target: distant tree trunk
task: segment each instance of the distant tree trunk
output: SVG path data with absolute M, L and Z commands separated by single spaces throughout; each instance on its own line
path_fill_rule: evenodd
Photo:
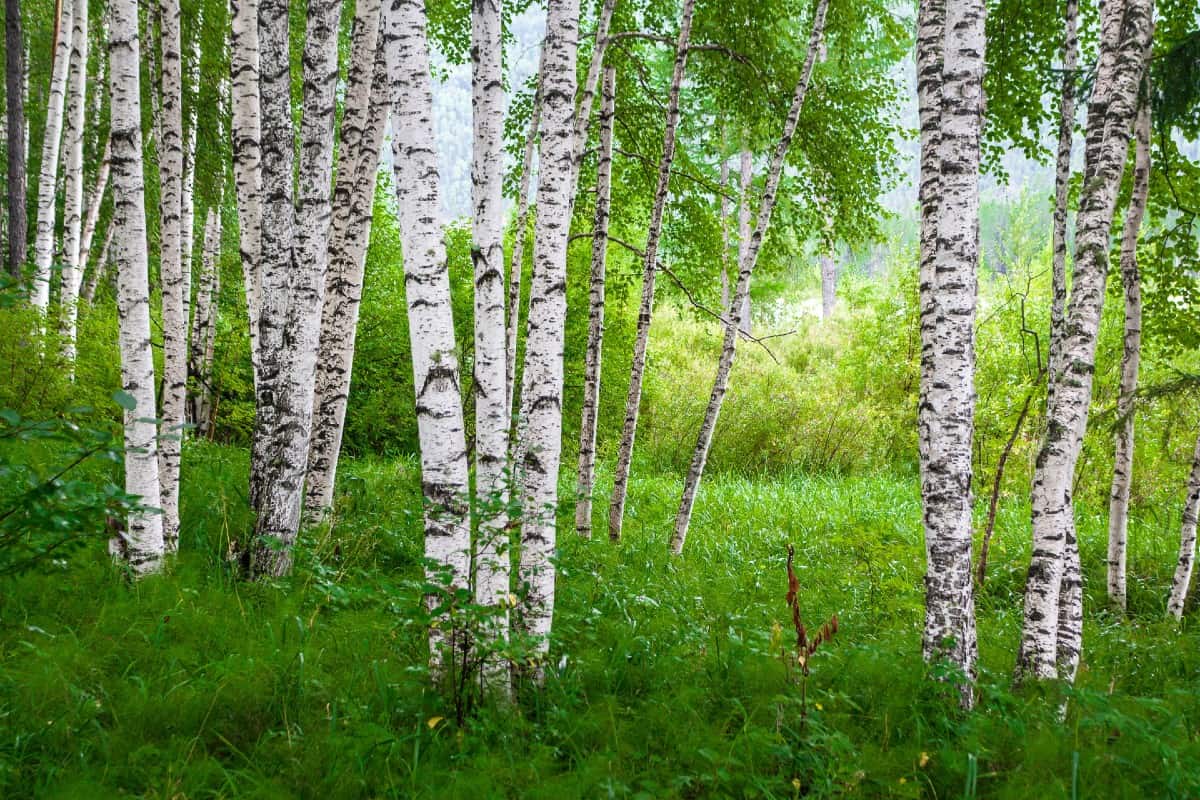
M 190 343 L 190 371 L 194 379 L 196 390 L 191 399 L 191 421 L 196 427 L 197 435 L 203 438 L 209 434 L 212 404 L 212 372 L 216 325 L 219 308 L 218 302 L 220 279 L 219 261 L 220 249 L 220 212 L 218 207 L 209 208 L 204 234 L 203 261 L 196 294 L 195 308 Z
M 21 279 L 27 251 L 26 184 L 26 146 L 23 81 L 25 66 L 20 0 L 5 0 L 7 123 L 7 167 L 8 237 L 7 266 L 9 274 L 15 281 Z
M 573 124 L 579 26 L 579 0 L 564 0 L 549 5 L 543 47 L 541 129 L 539 181 L 527 337 L 522 377 L 518 451 L 514 469 L 520 481 L 522 514 L 519 578 L 525 592 L 516 620 L 521 630 L 537 639 L 536 652 L 542 656 L 548 651 L 555 597 L 555 568 L 551 559 L 555 551 L 557 487 L 561 453 L 563 370 L 566 306 L 566 261 L 574 188 L 575 128 Z M 534 668 L 535 681 L 543 676 L 541 668 Z
M 576 530 L 582 537 L 590 538 L 592 531 L 592 496 L 594 489 L 597 427 L 599 406 L 605 309 L 606 256 L 610 215 L 615 81 L 615 68 L 609 67 L 605 69 L 600 117 L 600 147 L 598 160 L 589 298 L 589 324 L 585 364 L 583 407 L 580 438 L 576 517 Z
M 69 0 L 75 4 L 73 23 L 71 63 L 69 69 L 69 102 L 66 120 L 66 150 L 63 252 L 60 291 L 60 322 L 59 326 L 61 353 L 73 380 L 76 349 L 76 330 L 79 281 L 84 266 L 80 259 L 83 205 L 84 129 L 86 114 L 86 89 L 88 50 L 88 0 Z
M 818 0 L 814 13 L 804 64 L 780 138 L 770 160 L 753 234 L 745 239 L 745 248 L 739 256 L 739 272 L 731 307 L 738 310 L 726 321 L 721 354 L 712 390 L 683 489 L 670 546 L 673 554 L 681 554 L 686 540 L 693 508 L 734 361 L 741 313 L 748 295 L 754 266 L 769 225 L 785 160 L 796 129 L 810 82 L 815 59 L 822 46 L 825 18 L 830 0 Z M 750 170 L 749 159 L 744 155 L 742 165 L 743 181 Z
M 197 11 L 196 25 L 198 29 L 192 39 L 187 91 L 189 103 L 183 131 L 185 144 L 183 150 L 180 224 L 182 293 L 183 301 L 183 319 L 187 326 L 191 311 L 192 279 L 195 229 L 195 160 L 198 129 L 197 125 L 199 94 L 200 56 L 200 41 L 202 37 L 203 7 Z M 222 98 L 226 95 L 227 84 L 222 80 Z
M 425 557 L 438 567 L 427 570 L 427 579 L 453 592 L 468 587 L 471 550 L 467 453 L 448 269 L 440 215 L 440 184 L 434 140 L 425 0 L 394 0 L 384 37 L 389 73 L 395 92 L 392 124 L 395 172 L 413 366 L 425 509 Z M 443 670 L 446 646 L 456 644 L 456 635 L 435 626 L 430 629 L 431 666 L 436 675 Z M 432 593 L 426 600 L 431 611 L 442 604 L 445 598 Z
M 1134 401 L 1137 388 L 1141 348 L 1142 306 L 1137 247 L 1138 236 L 1145 211 L 1149 187 L 1151 122 L 1147 79 L 1135 125 L 1136 145 L 1132 192 L 1124 223 L 1120 261 L 1125 300 L 1124 346 L 1118 404 L 1118 429 L 1116 434 L 1113 476 L 1110 493 L 1108 552 L 1108 594 L 1110 602 L 1122 611 L 1126 610 L 1126 552 L 1129 502 L 1134 462 Z
M 115 229 L 111 219 L 106 229 L 105 238 L 95 266 L 81 292 L 81 299 L 91 305 L 94 301 L 95 293 L 101 280 L 105 277 L 109 264 L 109 253 Z
M 508 301 L 507 305 L 508 313 L 506 333 L 506 406 L 512 419 L 517 415 L 514 406 L 518 333 L 520 321 L 522 270 L 528 223 L 528 202 L 535 148 L 537 144 L 541 105 L 542 69 L 544 61 L 540 61 L 532 108 L 526 136 L 521 175 L 517 198 L 514 232 L 509 271 Z
M 159 466 L 162 499 L 164 543 L 168 554 L 178 549 L 179 521 L 178 505 L 182 433 L 186 407 L 187 350 L 187 326 L 181 258 L 181 204 L 183 153 L 181 20 L 179 0 L 160 0 L 160 36 L 162 77 L 161 124 L 159 155 L 161 225 L 160 238 L 160 267 L 163 343 L 163 392 L 160 429 Z
M 973 682 L 978 651 L 975 624 L 972 571 L 972 449 L 974 426 L 974 332 L 979 252 L 979 192 L 980 138 L 983 118 L 984 24 L 986 11 L 983 0 L 944 3 L 940 0 L 922 2 L 921 31 L 945 25 L 938 44 L 922 39 L 922 47 L 937 46 L 942 48 L 940 76 L 921 71 L 921 80 L 938 80 L 941 85 L 934 164 L 924 160 L 923 169 L 937 168 L 939 195 L 935 218 L 936 234 L 922 234 L 923 243 L 936 236 L 931 269 L 923 272 L 921 285 L 922 375 L 919 408 L 924 443 L 920 450 L 927 567 L 923 651 L 926 661 L 947 660 Z M 962 693 L 964 707 L 973 705 L 973 688 L 965 684 Z
M 621 536 L 645 371 L 647 350 L 655 297 L 655 282 L 658 265 L 658 248 L 669 189 L 670 174 L 675 152 L 677 127 L 680 119 L 679 96 L 686 68 L 694 4 L 694 0 L 683 0 L 666 116 L 662 155 L 659 163 L 658 178 L 649 223 L 643 263 L 643 282 L 625 411 L 608 517 L 610 540 L 617 541 Z
M 1200 438 L 1198 438 L 1191 467 L 1184 504 L 1179 555 L 1168 604 L 1168 611 L 1176 620 L 1181 619 L 1190 587 L 1195 557 L 1197 532 L 1197 521 L 1200 514 Z
M 331 506 L 350 386 L 366 252 L 369 241 L 380 146 L 392 102 L 382 45 L 383 14 L 380 0 L 361 0 L 356 4 L 351 56 L 338 155 L 329 248 L 329 267 L 327 273 L 315 386 L 312 434 L 309 447 L 305 505 L 305 516 L 311 521 L 321 520 Z
M 730 285 L 728 264 L 730 243 L 729 218 L 730 200 L 728 195 L 729 179 L 729 163 L 723 148 L 719 181 L 720 203 L 721 258 L 720 265 L 721 299 L 721 314 L 730 314 Z
M 745 256 L 752 233 L 752 152 L 747 148 L 743 148 L 740 157 L 740 187 L 738 225 L 738 259 L 739 265 Z M 752 334 L 750 296 L 749 289 L 741 301 L 736 314 L 740 331 L 748 335 Z
M 502 204 L 504 91 L 502 85 L 501 0 L 473 0 L 471 13 L 473 112 L 472 202 L 472 258 L 474 270 L 474 366 L 476 479 L 475 484 L 479 538 L 476 545 L 475 601 L 481 605 L 500 608 L 488 635 L 503 639 L 508 632 L 507 597 L 510 591 L 510 552 L 508 540 L 508 431 L 506 331 Z
M 113 144 L 114 246 L 118 272 L 118 311 L 123 390 L 134 402 L 124 413 L 125 451 L 125 490 L 149 506 L 160 501 L 158 470 L 155 386 L 155 373 L 151 348 L 150 315 L 139 78 L 138 12 L 136 0 L 111 0 L 109 4 L 110 40 L 111 125 Z M 158 513 L 136 512 L 130 515 L 124 533 L 117 545 L 117 552 L 126 559 L 136 576 L 159 569 L 164 553 L 162 518 Z
M 38 192 L 36 232 L 34 251 L 35 272 L 31 294 L 32 305 L 44 313 L 49 307 L 51 272 L 54 244 L 56 206 L 55 200 L 65 99 L 73 29 L 74 2 L 67 0 L 62 7 L 58 23 L 59 33 L 55 49 L 45 124 Z
M 820 204 L 825 213 L 825 240 L 822 244 L 822 250 L 818 258 L 821 277 L 822 303 L 822 320 L 827 320 L 831 317 L 836 306 L 837 299 L 836 294 L 838 278 L 838 266 L 834 256 L 833 226 L 834 222 L 827 198 L 822 198 Z
M 231 98 L 231 123 L 234 176 L 239 225 L 241 259 L 249 327 L 250 350 L 253 378 L 257 386 L 259 369 L 259 316 L 261 305 L 261 269 L 263 210 L 262 181 L 260 74 L 260 58 L 258 16 L 259 0 L 231 0 L 230 44 Z
M 255 572 L 281 576 L 291 569 L 291 548 L 299 532 L 313 407 L 315 366 L 319 347 L 320 324 L 329 249 L 335 93 L 338 70 L 337 40 L 341 0 L 309 0 L 303 60 L 303 103 L 300 128 L 300 161 L 297 173 L 294 224 L 291 215 L 291 171 L 275 173 L 271 167 L 284 165 L 278 149 L 292 146 L 291 116 L 275 117 L 290 110 L 287 59 L 287 3 L 270 0 L 260 6 L 260 33 L 262 38 L 263 186 L 267 200 L 263 217 L 262 304 L 260 319 L 260 368 L 251 493 L 257 510 Z M 286 216 L 278 232 L 271 228 Z
M 1051 375 L 1047 430 L 1035 467 L 1032 496 L 1033 550 L 1025 594 L 1024 625 L 1017 665 L 1018 677 L 1073 679 L 1079 653 L 1080 591 L 1070 568 L 1075 542 L 1071 488 L 1088 416 L 1098 327 L 1104 298 L 1109 236 L 1137 103 L 1138 90 L 1152 37 L 1152 0 L 1114 0 L 1102 8 L 1100 56 L 1088 117 L 1083 188 L 1076 225 L 1074 282 L 1062 332 L 1061 360 Z M 1064 630 L 1060 615 L 1069 623 Z
M 89 200 L 87 213 L 81 236 L 79 252 L 79 271 L 78 276 L 82 286 L 84 277 L 89 263 L 93 240 L 109 179 L 111 167 L 111 154 L 112 144 L 110 134 L 105 143 L 95 183 Z M 89 282 L 93 291 L 89 294 L 85 292 L 83 299 L 90 303 L 94 290 L 94 284 Z

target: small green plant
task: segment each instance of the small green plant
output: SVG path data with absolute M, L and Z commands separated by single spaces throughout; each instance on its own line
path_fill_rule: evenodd
M 811 660 L 821 645 L 830 642 L 838 631 L 838 618 L 836 614 L 823 624 L 811 638 L 803 621 L 799 600 L 801 587 L 794 569 L 794 547 L 789 543 L 787 562 L 788 590 L 786 600 L 791 611 L 792 623 L 796 636 L 794 664 L 799 668 L 799 680 L 801 688 L 801 727 L 806 723 L 808 714 L 807 701 L 807 684 L 811 668 Z M 791 673 L 792 659 L 785 658 L 791 679 L 795 680 L 795 673 Z

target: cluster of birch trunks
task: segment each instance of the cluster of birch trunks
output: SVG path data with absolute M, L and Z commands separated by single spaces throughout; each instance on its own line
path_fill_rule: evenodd
M 229 75 L 218 92 L 228 112 L 233 177 L 256 406 L 249 493 L 256 526 L 239 555 L 250 577 L 285 575 L 301 528 L 324 520 L 333 503 L 381 148 L 390 125 L 419 435 L 428 575 L 500 612 L 492 636 L 506 637 L 510 623 L 546 651 L 554 612 L 556 517 L 562 448 L 567 246 L 594 106 L 599 128 L 575 528 L 591 536 L 611 202 L 616 72 L 604 59 L 609 42 L 638 32 L 610 33 L 618 0 L 597 4 L 590 63 L 579 81 L 580 0 L 550 1 L 516 204 L 514 245 L 505 259 L 502 183 L 505 106 L 500 0 L 471 2 L 473 349 L 472 398 L 464 397 L 451 304 L 434 131 L 429 26 L 424 0 L 356 0 L 345 87 L 338 87 L 338 37 L 343 0 L 307 0 L 301 63 L 302 104 L 296 123 L 288 0 L 230 0 Z M 195 203 L 196 101 L 184 117 L 184 92 L 199 92 L 198 53 L 185 77 L 179 0 L 157 0 L 158 51 L 145 53 L 137 0 L 109 0 L 104 27 L 110 130 L 95 183 L 84 186 L 84 136 L 99 127 L 100 104 L 88 102 L 88 0 L 61 0 L 37 195 L 30 302 L 49 318 L 54 286 L 64 359 L 74 361 L 77 305 L 90 301 L 111 257 L 116 269 L 123 390 L 131 401 L 125 415 L 126 489 L 163 512 L 133 514 L 113 547 L 137 574 L 155 571 L 178 545 L 181 443 L 187 430 L 213 424 L 212 374 L 222 229 L 219 196 L 203 216 Z M 1086 428 L 1113 222 L 1130 140 L 1135 141 L 1132 196 L 1123 224 L 1120 267 L 1125 293 L 1126 330 L 1110 514 L 1109 592 L 1122 607 L 1141 309 L 1136 248 L 1150 172 L 1147 68 L 1153 33 L 1153 0 L 1110 0 L 1100 8 L 1099 59 L 1087 112 L 1084 170 L 1068 299 L 1067 210 L 1077 77 L 1077 1 L 1066 3 L 1055 216 L 1047 426 L 1033 481 L 1033 542 L 1018 672 L 1040 678 L 1074 678 L 1081 650 L 1082 580 L 1070 489 Z M 922 347 L 918 433 L 927 563 L 924 651 L 928 659 L 948 659 L 973 678 L 977 654 L 972 557 L 975 312 L 979 255 L 979 177 L 985 55 L 985 0 L 920 0 L 916 47 L 921 140 L 920 322 Z M 736 269 L 728 270 L 730 164 L 721 163 L 722 349 L 670 539 L 672 553 L 681 554 L 740 339 L 750 337 L 750 285 L 823 41 L 829 0 L 815 0 L 797 85 L 756 191 L 753 151 L 741 148 Z M 686 83 L 695 0 L 681 0 L 660 157 L 644 246 L 630 246 L 642 260 L 642 286 L 625 411 L 607 516 L 608 535 L 620 539 L 627 501 L 683 89 Z M 20 279 L 24 263 L 26 126 L 21 121 L 22 45 L 8 24 L 9 269 Z M 143 151 L 152 137 L 158 153 L 163 368 L 160 385 L 153 359 Z M 1170 610 L 1179 617 L 1191 577 L 1200 489 L 1200 445 L 1198 441 Z M 521 370 L 517 369 L 523 253 L 529 214 L 533 214 L 532 267 Z M 99 257 L 88 270 L 101 202 L 109 191 L 114 212 Z M 60 271 L 53 270 L 60 162 L 64 192 Z M 151 65 L 151 126 L 142 130 L 142 59 Z M 475 402 L 473 497 L 463 401 Z M 832 308 L 834 267 L 824 259 L 824 314 Z M 202 220 L 202 263 L 193 287 L 195 226 Z M 434 664 L 447 638 L 435 624 L 430 637 Z M 534 151 L 540 164 L 535 203 L 531 203 Z

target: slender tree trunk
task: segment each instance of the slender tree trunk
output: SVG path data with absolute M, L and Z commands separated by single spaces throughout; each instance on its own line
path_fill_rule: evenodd
M 109 3 L 111 110 L 114 212 L 113 219 L 115 260 L 118 266 L 118 314 L 123 390 L 134 403 L 124 412 L 126 491 L 151 507 L 160 500 L 155 422 L 155 373 L 151 347 L 150 316 L 139 79 L 140 62 L 137 0 L 113 0 Z M 164 554 L 162 517 L 157 513 L 136 512 L 131 515 L 116 548 L 137 575 L 158 570 Z
M 1083 188 L 1076 224 L 1074 283 L 1064 322 L 1060 361 L 1052 372 L 1047 430 L 1036 464 L 1032 495 L 1033 551 L 1026 588 L 1023 632 L 1017 666 L 1018 675 L 1044 679 L 1059 676 L 1061 664 L 1066 678 L 1072 678 L 1079 651 L 1078 632 L 1073 624 L 1061 631 L 1059 607 L 1064 598 L 1073 607 L 1078 594 L 1067 566 L 1073 559 L 1074 530 L 1071 487 L 1087 421 L 1094 368 L 1095 349 L 1106 280 L 1109 236 L 1137 103 L 1138 90 L 1152 37 L 1152 0 L 1114 0 L 1102 8 L 1100 55 L 1095 85 L 1089 107 Z M 1070 619 L 1081 618 L 1081 612 L 1071 607 L 1065 615 Z
M 752 233 L 752 152 L 747 148 L 743 148 L 740 157 L 740 188 L 738 222 L 738 265 L 745 257 Z M 740 302 L 737 313 L 739 331 L 748 335 L 752 333 L 751 322 L 750 294 L 748 290 Z
M 513 243 L 509 268 L 508 313 L 506 336 L 506 406 L 509 410 L 510 419 L 517 417 L 514 405 L 518 333 L 520 322 L 522 270 L 528 223 L 528 203 L 535 149 L 537 143 L 541 108 L 542 70 L 544 60 L 539 65 L 536 88 L 525 143 L 520 182 L 518 191 Z
M 597 428 L 601 384 L 603 338 L 605 321 L 606 261 L 610 212 L 615 82 L 615 68 L 605 68 L 600 118 L 600 146 L 598 162 L 589 295 L 589 326 L 585 361 L 584 392 L 580 439 L 576 517 L 576 530 L 582 537 L 590 538 L 592 531 L 592 496 L 594 488 Z
M 219 207 L 209 209 L 204 235 L 203 261 L 196 294 L 195 311 L 190 340 L 190 371 L 195 381 L 196 391 L 191 400 L 191 421 L 196 427 L 198 435 L 202 438 L 208 435 L 212 402 L 211 381 L 217 317 L 219 309 L 218 296 L 219 291 L 220 215 Z
M 9 276 L 18 281 L 22 276 L 27 251 L 26 184 L 26 163 L 27 149 L 23 81 L 25 66 L 20 0 L 5 0 L 7 123 L 7 190 L 8 238 L 7 265 Z
M 821 198 L 821 206 L 826 209 L 824 227 L 826 240 L 822 245 L 822 251 L 818 258 L 821 277 L 822 303 L 822 320 L 828 320 L 832 315 L 836 306 L 836 295 L 838 276 L 838 266 L 834 256 L 835 250 L 833 238 L 833 219 L 829 207 L 828 198 Z
M 180 230 L 183 310 L 184 323 L 187 327 L 191 312 L 192 281 L 195 229 L 195 163 L 199 93 L 200 55 L 200 41 L 202 36 L 203 12 L 202 6 L 197 13 L 196 25 L 197 30 L 191 41 L 191 61 L 187 78 L 188 107 L 183 130 L 184 140 L 182 171 Z M 222 81 L 221 85 L 224 89 L 227 85 Z
M 572 202 L 587 144 L 592 108 L 595 99 L 605 55 L 609 40 L 608 36 L 616 0 L 603 0 L 598 16 L 593 53 L 583 85 L 578 88 L 578 101 L 574 121 L 574 148 L 572 172 Z
M 253 462 L 252 495 L 256 500 L 256 560 L 264 574 L 284 575 L 291 567 L 290 549 L 299 532 L 314 398 L 314 380 L 329 249 L 335 93 L 338 70 L 337 40 L 341 0 L 309 0 L 303 62 L 304 90 L 294 228 L 290 219 L 284 230 L 294 230 L 294 240 L 275 242 L 276 234 L 268 227 L 291 209 L 290 172 L 267 176 L 273 148 L 291 144 L 291 118 L 280 121 L 272 118 L 290 103 L 286 83 L 274 83 L 281 71 L 277 65 L 287 58 L 286 1 L 280 10 L 279 29 L 268 36 L 266 20 L 275 13 L 275 0 L 263 3 L 260 18 L 263 73 L 263 184 L 268 200 L 264 208 L 260 373 L 258 411 L 254 447 L 259 457 Z M 268 90 L 282 94 L 268 104 Z M 289 255 L 276 261 L 276 246 Z
M 88 50 L 88 0 L 69 0 L 74 3 L 71 63 L 69 69 L 69 102 L 66 123 L 66 150 L 63 255 L 60 290 L 60 346 L 62 355 L 73 380 L 76 349 L 76 332 L 78 289 L 83 267 L 81 260 L 81 234 L 84 194 L 84 130 L 86 115 L 86 89 Z
M 730 239 L 729 221 L 730 201 L 728 194 L 729 180 L 729 163 L 723 147 L 720 169 L 719 185 L 720 199 L 720 211 L 719 215 L 721 238 L 721 256 L 720 271 L 721 293 L 721 314 L 731 314 L 730 303 L 729 257 Z
M 182 436 L 186 402 L 187 355 L 187 325 L 181 257 L 181 204 L 183 153 L 181 18 L 179 0 L 160 0 L 159 7 L 161 24 L 160 37 L 162 78 L 161 127 L 159 154 L 161 224 L 160 278 L 162 289 L 163 369 L 163 392 L 160 429 L 159 467 L 162 498 L 164 543 L 169 554 L 178 549 L 179 521 L 178 503 Z
M 537 639 L 536 652 L 543 656 L 548 650 L 555 599 L 555 568 L 551 559 L 555 550 L 557 489 L 561 452 L 563 370 L 566 306 L 566 261 L 574 188 L 575 138 L 574 113 L 579 25 L 579 0 L 565 0 L 549 5 L 543 49 L 540 167 L 527 337 L 522 377 L 519 451 L 514 465 L 521 485 L 520 583 L 525 590 L 517 618 L 520 629 Z M 534 668 L 535 681 L 543 676 L 541 668 Z
M 476 499 L 479 524 L 476 551 L 475 601 L 481 605 L 504 609 L 491 620 L 495 627 L 489 633 L 501 639 L 508 634 L 507 597 L 510 591 L 510 555 L 507 531 L 509 408 L 507 402 L 507 379 L 505 293 L 503 259 L 503 218 L 502 201 L 504 92 L 502 86 L 501 0 L 473 0 L 471 17 L 472 39 L 473 135 L 472 187 L 472 258 L 474 270 L 474 352 Z
M 1062 60 L 1063 75 L 1060 104 L 1059 127 L 1055 180 L 1055 203 L 1053 219 L 1052 302 L 1048 360 L 1049 364 L 1048 377 L 1057 374 L 1067 296 L 1066 274 L 1068 207 L 1076 106 L 1075 91 L 1076 71 L 1078 67 L 1078 51 L 1077 30 L 1078 0 L 1066 0 Z M 1054 381 L 1050 380 L 1047 388 L 1053 387 Z
M 823 40 L 824 24 L 829 0 L 818 0 L 814 13 L 804 64 L 780 138 L 771 157 L 754 230 L 739 257 L 739 272 L 731 308 L 739 309 L 725 324 L 722 350 L 712 390 L 685 482 L 670 544 L 672 554 L 681 555 L 686 540 L 693 508 L 734 361 L 741 313 L 750 289 L 751 278 L 758 254 L 770 223 L 785 160 L 796 129 L 810 82 L 814 64 Z M 749 159 L 744 156 L 742 167 L 743 177 L 750 171 Z
M 1182 617 L 1190 586 L 1195 558 L 1198 516 L 1200 516 L 1200 438 L 1198 438 L 1188 482 L 1183 512 L 1179 556 L 1168 604 L 1168 611 L 1177 620 Z
M 50 296 L 51 266 L 53 257 L 56 208 L 56 196 L 63 118 L 73 27 L 74 2 L 68 1 L 63 4 L 58 22 L 59 30 L 54 56 L 46 118 L 38 192 L 36 232 L 34 251 L 35 271 L 31 294 L 32 305 L 44 313 L 48 310 Z
M 230 45 L 232 150 L 244 288 L 249 325 L 250 349 L 253 377 L 257 387 L 259 368 L 259 317 L 261 305 L 262 278 L 261 269 L 263 213 L 263 185 L 261 140 L 260 59 L 258 13 L 259 0 L 231 0 Z
M 109 264 L 109 254 L 115 228 L 111 219 L 105 231 L 105 238 L 94 268 L 81 293 L 81 299 L 91 305 L 94 301 L 95 293 L 100 282 L 106 274 Z
M 329 245 L 329 268 L 327 272 L 315 387 L 312 433 L 309 447 L 305 505 L 306 517 L 313 522 L 322 519 L 331 506 L 349 393 L 366 251 L 369 241 L 380 146 L 391 105 L 390 90 L 381 40 L 383 17 L 380 0 L 360 0 L 356 5 L 351 58 L 342 125 Z
M 93 240 L 109 179 L 111 167 L 111 154 L 112 142 L 110 134 L 105 143 L 95 183 L 89 200 L 87 213 L 81 236 L 78 262 L 79 266 L 78 275 L 82 287 L 89 262 Z M 91 303 L 91 295 L 86 295 L 83 299 Z M 94 294 L 94 285 L 91 293 Z
M 985 41 L 983 0 L 942 4 L 941 0 L 927 0 L 920 8 L 933 19 L 919 23 L 923 31 L 944 21 L 940 76 L 922 73 L 922 79 L 939 79 L 941 86 L 935 159 L 940 174 L 935 247 L 931 267 L 920 286 L 923 378 L 919 406 L 925 443 L 920 450 L 927 567 L 923 652 L 927 661 L 947 659 L 971 682 L 975 676 L 977 655 L 972 572 L 972 449 L 974 425 L 974 329 L 979 251 L 979 177 Z M 973 705 L 973 688 L 963 686 L 963 704 Z
M 669 189 L 670 172 L 675 152 L 677 128 L 680 120 L 679 95 L 686 67 L 694 5 L 694 0 L 683 0 L 665 124 L 664 141 L 654 199 L 649 224 L 643 264 L 643 283 L 622 432 L 614 474 L 614 482 L 608 515 L 609 536 L 612 541 L 620 540 L 621 535 L 638 420 L 655 295 L 659 240 Z
M 1122 611 L 1126 610 L 1126 551 L 1129 501 L 1134 462 L 1134 399 L 1137 388 L 1141 349 L 1142 305 L 1139 267 L 1137 257 L 1137 241 L 1146 206 L 1149 185 L 1151 120 L 1147 85 L 1144 90 L 1135 126 L 1136 145 L 1132 192 L 1124 223 L 1120 261 L 1125 299 L 1124 349 L 1117 411 L 1119 427 L 1115 439 L 1114 467 L 1110 495 L 1108 553 L 1108 594 L 1110 602 Z
M 453 592 L 468 587 L 471 550 L 468 483 L 468 463 L 449 280 L 440 216 L 440 184 L 434 140 L 425 4 L 423 0 L 393 0 L 385 31 L 388 71 L 395 89 L 393 116 L 394 163 L 403 254 L 425 506 L 425 556 L 436 567 L 427 570 L 428 580 Z M 448 639 L 440 627 L 430 628 L 431 664 L 435 674 L 442 671 L 447 644 L 455 645 L 455 634 Z M 431 612 L 447 598 L 432 593 L 427 600 Z

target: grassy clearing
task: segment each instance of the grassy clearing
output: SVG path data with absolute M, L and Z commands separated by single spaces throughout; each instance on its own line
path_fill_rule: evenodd
M 944 684 L 928 681 L 919 656 L 923 562 L 917 489 L 909 475 L 747 479 L 720 475 L 705 486 L 685 558 L 670 560 L 665 543 L 679 488 L 675 477 L 643 477 L 634 481 L 625 542 L 562 540 L 553 668 L 544 693 L 524 695 L 516 706 L 489 706 L 458 727 L 445 699 L 429 690 L 415 612 L 421 549 L 415 464 L 405 461 L 349 461 L 334 532 L 311 536 L 295 577 L 276 587 L 235 581 L 223 561 L 230 537 L 246 530 L 244 451 L 194 444 L 187 451 L 184 553 L 171 573 L 128 587 L 95 549 L 80 554 L 69 570 L 11 580 L 0 596 L 0 794 L 7 797 L 526 797 L 1187 797 L 1200 793 L 1198 633 L 1161 621 L 1174 551 L 1172 514 L 1138 518 L 1131 556 L 1131 620 L 1103 613 L 1103 517 L 1083 509 L 1079 524 L 1088 584 L 1084 666 L 1064 724 L 1055 720 L 1056 701 L 1010 693 L 1027 543 L 1027 509 L 1015 501 L 1002 506 L 989 581 L 979 600 L 982 680 L 979 712 L 962 716 Z M 779 656 L 787 641 L 785 547 L 795 543 L 806 620 L 840 616 L 840 634 L 814 658 L 808 722 L 801 725 L 798 694 Z

